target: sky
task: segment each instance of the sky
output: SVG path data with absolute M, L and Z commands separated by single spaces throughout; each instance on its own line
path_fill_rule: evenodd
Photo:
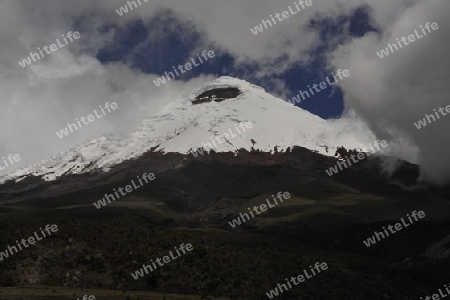
M 128 2 L 120 0 L 80 0 L 75 3 L 67 0 L 4 0 L 0 5 L 1 73 L 0 154 L 19 153 L 23 160 L 16 166 L 25 166 L 109 132 L 125 135 L 138 126 L 140 120 L 186 92 L 222 75 L 240 78 L 265 88 L 268 92 L 287 100 L 314 83 L 319 83 L 338 69 L 348 69 L 351 75 L 333 86 L 301 102 L 299 106 L 325 119 L 336 119 L 340 122 L 360 122 L 379 138 L 388 140 L 393 155 L 420 163 L 424 178 L 440 183 L 450 180 L 450 141 L 445 138 L 450 119 L 443 118 L 419 130 L 413 124 L 448 103 L 449 81 L 448 38 L 450 2 L 446 0 L 378 0 L 312 0 L 312 5 L 256 35 L 249 30 L 276 13 L 281 13 L 294 5 L 294 1 L 242 0 L 221 1 L 213 0 L 151 0 L 121 16 L 115 11 Z M 61 140 L 54 134 L 77 117 L 89 114 L 95 108 L 108 101 L 119 103 L 120 112 L 89 125 L 89 130 L 80 130 Z M 152 82 L 175 64 L 183 64 L 203 50 L 214 50 L 217 56 L 158 89 Z M 69 31 L 80 31 L 81 38 L 23 69 L 18 63 L 39 47 L 51 44 Z M 439 29 L 381 60 L 376 53 L 400 37 L 408 35 L 428 22 L 438 22 Z

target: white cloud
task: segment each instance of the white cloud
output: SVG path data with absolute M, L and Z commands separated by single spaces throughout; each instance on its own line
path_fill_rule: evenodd
M 333 56 L 332 65 L 348 68 L 353 75 L 340 84 L 344 91 L 346 103 L 360 115 L 377 135 L 398 143 L 402 140 L 410 143 L 404 143 L 404 147 L 397 147 L 396 151 L 400 156 L 410 155 L 411 147 L 417 146 L 420 150 L 418 160 L 423 167 L 424 177 L 441 183 L 450 180 L 450 160 L 448 154 L 450 150 L 450 142 L 447 137 L 450 123 L 450 117 L 444 117 L 420 130 L 413 125 L 426 114 L 431 114 L 433 109 L 449 105 L 450 83 L 448 52 L 449 45 L 448 36 L 450 25 L 447 16 L 450 6 L 449 1 L 432 0 L 417 3 L 401 13 L 393 23 L 383 31 L 380 37 L 373 34 L 368 34 L 341 47 Z M 438 22 L 439 29 L 382 59 L 375 53 L 386 47 L 388 42 L 394 43 L 395 39 L 411 34 L 427 22 Z
M 101 66 L 93 56 L 113 37 L 114 31 L 103 32 L 98 29 L 107 24 L 123 25 L 132 20 L 141 19 L 148 21 L 161 9 L 172 9 L 180 19 L 192 21 L 203 35 L 204 47 L 211 44 L 235 56 L 237 63 L 256 62 L 262 69 L 255 75 L 260 77 L 282 72 L 296 63 L 309 61 L 308 51 L 321 43 L 318 32 L 308 29 L 309 22 L 318 16 L 336 17 L 349 14 L 362 5 L 370 7 L 372 24 L 381 31 L 381 37 L 369 33 L 361 38 L 351 39 L 331 56 L 330 67 L 349 69 L 352 75 L 340 84 L 344 91 L 346 104 L 365 120 L 378 136 L 403 145 L 405 139 L 420 148 L 420 160 L 429 176 L 435 179 L 445 179 L 450 165 L 444 154 L 449 150 L 443 134 L 450 117 L 419 131 L 412 124 L 434 108 L 444 105 L 449 91 L 447 48 L 448 22 L 445 15 L 449 10 L 449 2 L 445 0 L 433 0 L 422 2 L 415 0 L 334 0 L 313 0 L 312 6 L 255 36 L 250 30 L 271 14 L 283 12 L 294 0 L 238 0 L 224 1 L 212 0 L 152 0 L 121 17 L 114 11 L 128 2 L 121 0 L 79 0 L 75 2 L 56 0 L 4 0 L 0 5 L 0 39 L 3 45 L 0 54 L 1 82 L 0 135 L 2 139 L 0 153 L 18 153 L 22 155 L 24 164 L 33 162 L 108 131 L 125 132 L 135 126 L 140 117 L 150 114 L 182 92 L 200 84 L 209 79 L 202 77 L 188 82 L 174 81 L 164 87 L 157 88 L 151 83 L 156 75 L 139 73 L 122 64 Z M 86 29 L 81 38 L 29 67 L 21 68 L 17 62 L 39 46 L 52 44 L 57 38 L 71 30 L 73 19 L 83 17 L 82 27 Z M 75 118 L 86 114 L 107 101 L 119 102 L 118 114 L 91 124 L 89 130 L 80 130 L 63 141 L 56 138 L 56 131 Z M 406 34 L 428 21 L 438 21 L 440 30 L 381 61 L 375 54 L 393 38 Z M 283 94 L 284 82 L 274 81 L 278 93 Z M 415 156 L 400 149 L 404 158 Z M 282 65 L 275 59 L 285 57 Z

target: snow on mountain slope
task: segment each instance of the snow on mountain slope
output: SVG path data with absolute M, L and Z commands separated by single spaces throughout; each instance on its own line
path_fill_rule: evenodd
M 123 140 L 111 135 L 103 136 L 85 143 L 78 147 L 62 153 L 40 163 L 0 177 L 0 184 L 9 179 L 20 181 L 30 175 L 41 177 L 48 182 L 63 175 L 84 173 L 100 168 L 107 171 L 116 164 L 143 154 L 153 147 L 165 152 L 189 153 L 201 147 L 203 143 L 211 143 L 211 139 L 229 132 L 230 128 L 237 135 L 234 125 L 243 122 L 251 122 L 253 127 L 221 144 L 216 141 L 215 152 L 234 151 L 241 148 L 250 150 L 252 146 L 251 138 L 257 142 L 253 148 L 272 153 L 275 146 L 279 152 L 293 146 L 301 146 L 332 157 L 338 146 L 362 149 L 365 145 L 357 141 L 352 134 L 336 128 L 332 122 L 324 120 L 306 111 L 267 93 L 261 88 L 245 81 L 229 77 L 221 77 L 215 80 L 167 105 L 157 113 L 145 119 L 141 127 L 132 132 L 129 139 Z M 221 102 L 210 102 L 193 105 L 195 97 L 210 89 L 236 87 L 242 92 L 237 98 L 227 99 Z

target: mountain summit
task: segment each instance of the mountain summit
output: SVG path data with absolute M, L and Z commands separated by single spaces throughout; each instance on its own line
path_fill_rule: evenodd
M 359 143 L 349 134 L 340 132 L 331 121 L 324 120 L 279 98 L 270 95 L 262 88 L 241 80 L 229 77 L 220 77 L 182 96 L 164 107 L 157 113 L 146 118 L 138 129 L 131 133 L 129 138 L 124 140 L 111 135 L 102 136 L 36 164 L 9 174 L 0 176 L 0 183 L 10 180 L 20 181 L 29 176 L 35 176 L 50 182 L 63 175 L 87 173 L 95 170 L 108 171 L 116 165 L 126 160 L 134 159 L 151 150 L 167 153 L 189 154 L 217 137 L 234 129 L 241 123 L 251 123 L 252 127 L 228 139 L 223 143 L 216 143 L 215 152 L 234 152 L 242 148 L 248 150 L 258 150 L 264 152 L 285 151 L 292 146 L 300 146 L 328 156 L 333 156 L 338 146 L 349 148 L 362 148 L 363 144 Z

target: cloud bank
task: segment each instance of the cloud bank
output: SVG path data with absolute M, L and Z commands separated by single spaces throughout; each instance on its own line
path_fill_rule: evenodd
M 346 104 L 368 123 L 370 127 L 377 136 L 396 142 L 397 146 L 393 150 L 395 154 L 412 157 L 411 152 L 418 151 L 417 161 L 423 167 L 423 178 L 441 183 L 448 182 L 450 175 L 450 160 L 448 154 L 450 150 L 450 142 L 447 136 L 450 123 L 450 117 L 443 117 L 418 131 L 414 123 L 424 118 L 426 114 L 434 114 L 433 110 L 449 105 L 450 83 L 448 52 L 449 44 L 448 36 L 450 24 L 445 12 L 450 11 L 450 2 L 433 0 L 424 2 L 418 2 L 404 10 L 389 27 L 385 28 L 381 35 L 369 34 L 343 45 L 331 55 L 331 64 L 336 67 L 344 66 L 352 70 L 353 76 L 341 84 L 345 97 Z M 382 59 L 375 53 L 386 47 L 388 43 L 396 43 L 396 39 L 413 34 L 415 29 L 423 35 L 420 26 L 424 26 L 428 22 L 437 22 L 440 28 Z
M 147 24 L 152 20 L 159 20 L 150 26 L 162 27 L 153 34 L 164 33 L 164 16 L 161 12 L 169 9 L 187 27 L 183 30 L 200 34 L 199 49 L 213 47 L 232 56 L 237 66 L 253 63 L 260 67 L 251 75 L 262 78 L 282 74 L 296 65 L 309 64 L 314 58 L 314 49 L 324 44 L 318 31 L 311 27 L 311 21 L 323 18 L 335 19 L 343 15 L 351 15 L 357 8 L 366 7 L 369 12 L 371 25 L 377 29 L 377 33 L 370 32 L 360 37 L 351 37 L 345 29 L 338 41 L 339 47 L 327 47 L 328 71 L 340 68 L 349 69 L 353 75 L 340 83 L 346 106 L 364 120 L 379 138 L 387 139 L 393 147 L 394 155 L 419 161 L 424 171 L 424 178 L 445 183 L 450 177 L 450 161 L 445 154 L 450 149 L 444 130 L 449 125 L 450 117 L 434 123 L 419 131 L 412 124 L 437 107 L 448 105 L 445 100 L 449 87 L 447 50 L 449 23 L 445 17 L 450 5 L 447 0 L 432 0 L 425 2 L 414 0 L 393 1 L 345 0 L 328 1 L 314 0 L 312 6 L 255 36 L 250 30 L 275 13 L 281 13 L 294 3 L 289 0 L 272 1 L 266 0 L 229 1 L 205 0 L 151 0 L 121 17 L 115 11 L 127 3 L 120 0 L 81 0 L 76 2 L 53 0 L 4 0 L 0 6 L 0 37 L 3 46 L 0 55 L 2 106 L 0 113 L 0 153 L 20 153 L 24 165 L 38 160 L 107 132 L 126 133 L 136 126 L 140 118 L 150 114 L 182 93 L 211 79 L 211 75 L 185 81 L 173 81 L 165 88 L 156 88 L 150 83 L 159 76 L 151 71 L 146 74 L 135 70 L 126 62 L 103 65 L 95 58 L 98 51 L 112 42 L 119 29 L 136 20 L 141 20 Z M 89 130 L 80 130 L 66 140 L 57 140 L 55 132 L 77 117 L 84 115 L 108 101 L 118 102 L 120 113 L 89 125 Z M 61 49 L 29 67 L 23 68 L 17 63 L 37 47 L 51 44 L 57 38 L 75 28 L 80 30 L 82 38 Z M 440 30 L 381 60 L 376 53 L 398 37 L 409 34 L 425 22 L 437 22 Z M 277 77 L 271 83 L 280 95 L 286 94 L 284 82 Z

